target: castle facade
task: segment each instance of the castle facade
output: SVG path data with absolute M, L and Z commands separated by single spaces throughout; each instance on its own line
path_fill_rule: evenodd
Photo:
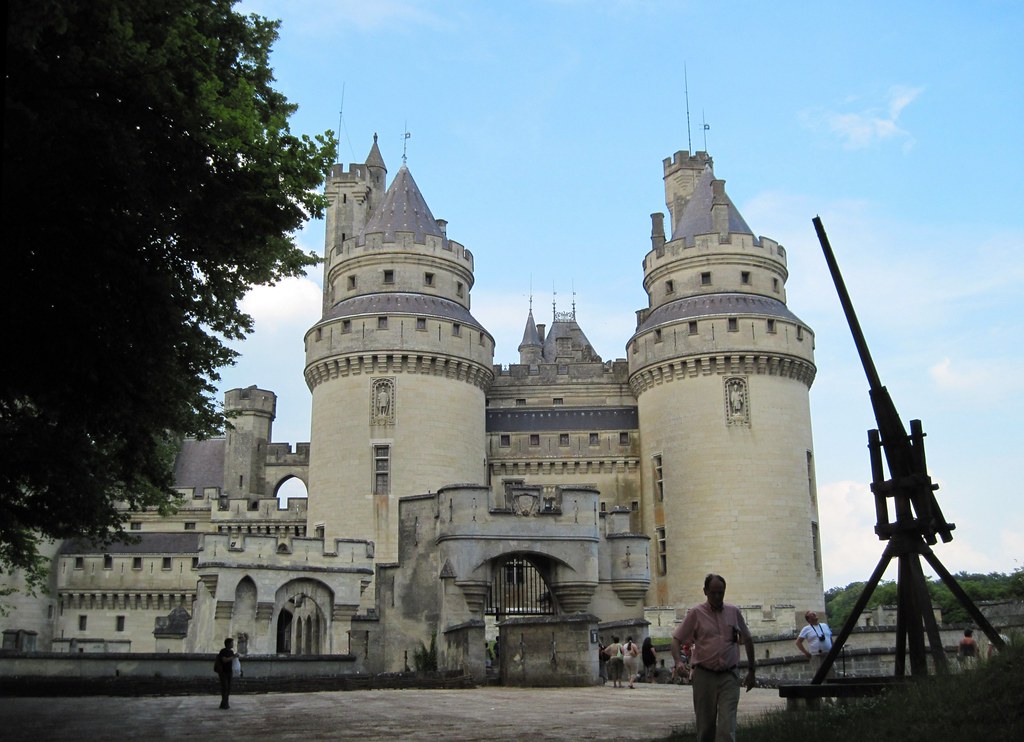
M 809 395 L 815 372 L 812 331 L 786 307 L 786 250 L 774 240 L 754 234 L 731 201 L 707 153 L 678 152 L 663 164 L 669 231 L 661 214 L 653 214 L 649 249 L 642 259 L 642 282 L 649 298 L 621 359 L 603 361 L 590 345 L 574 311 L 554 312 L 548 325 L 527 312 L 517 365 L 494 365 L 494 339 L 471 312 L 475 255 L 447 235 L 447 223 L 435 217 L 405 164 L 391 180 L 375 139 L 366 162 L 334 167 L 328 179 L 322 317 L 305 335 L 305 378 L 313 396 L 310 443 L 273 443 L 274 392 L 253 387 L 228 391 L 225 401 L 234 423 L 224 438 L 184 442 L 175 469 L 182 505 L 174 516 L 129 512 L 131 540 L 103 547 L 75 541 L 53 545 L 49 595 L 15 597 L 10 614 L 1 618 L 7 648 L 65 651 L 213 651 L 230 635 L 246 653 L 359 654 L 366 671 L 391 671 L 408 665 L 409 651 L 434 636 L 485 631 L 514 616 L 592 614 L 603 622 L 644 622 L 665 636 L 689 606 L 700 601 L 704 573 L 727 575 L 730 601 L 739 604 L 753 630 L 773 635 L 800 626 L 805 609 L 824 609 Z M 279 506 L 275 493 L 291 477 L 304 481 L 310 497 Z

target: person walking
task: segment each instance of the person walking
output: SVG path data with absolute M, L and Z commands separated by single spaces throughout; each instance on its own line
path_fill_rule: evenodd
M 680 625 L 673 631 L 671 649 L 675 665 L 672 673 L 685 669 L 681 655 L 681 646 L 686 642 L 692 642 L 692 663 L 691 680 L 698 742 L 735 742 L 737 711 L 741 684 L 737 669 L 739 658 L 739 642 L 745 645 L 748 669 L 743 684 L 748 692 L 755 684 L 755 656 L 753 639 L 737 606 L 723 602 L 727 583 L 721 575 L 709 574 L 705 577 L 703 590 L 708 600 L 691 608 Z
M 639 656 L 640 652 L 639 648 L 633 641 L 630 635 L 623 646 L 623 655 L 624 669 L 628 683 L 629 688 L 634 688 L 634 684 L 639 676 L 639 670 L 640 660 Z
M 647 682 L 654 682 L 656 662 L 656 653 L 650 636 L 646 636 L 644 640 L 641 649 L 641 658 L 644 669 L 644 676 Z
M 220 709 L 229 709 L 229 698 L 233 673 L 233 662 L 238 656 L 235 652 L 233 646 L 233 639 L 229 637 L 224 640 L 224 647 L 219 652 L 217 656 L 217 672 L 220 680 L 221 700 Z
M 623 648 L 618 636 L 612 636 L 612 642 L 606 647 L 605 652 L 608 658 L 607 665 L 608 678 L 612 683 L 614 688 L 620 688 L 624 672 L 623 652 Z

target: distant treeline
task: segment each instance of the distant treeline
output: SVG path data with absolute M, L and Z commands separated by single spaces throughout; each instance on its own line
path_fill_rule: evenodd
M 1009 574 L 998 573 L 976 574 L 961 572 L 954 575 L 957 581 L 969 597 L 975 602 L 992 600 L 1011 599 L 1024 600 L 1024 566 Z M 835 587 L 825 591 L 826 609 L 829 623 L 836 632 L 845 622 L 865 586 L 866 582 L 855 582 L 843 587 Z M 943 623 L 971 623 L 972 619 L 946 586 L 936 577 L 927 582 L 933 604 L 941 606 Z M 880 605 L 895 605 L 897 601 L 897 584 L 893 581 L 885 581 L 878 585 L 867 605 L 868 611 Z

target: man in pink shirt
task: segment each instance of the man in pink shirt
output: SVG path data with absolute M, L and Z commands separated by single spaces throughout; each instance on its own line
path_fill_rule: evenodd
M 746 650 L 748 669 L 744 683 L 748 692 L 755 685 L 755 658 L 753 640 L 738 608 L 723 601 L 727 583 L 721 575 L 708 574 L 703 584 L 707 601 L 690 609 L 681 624 L 673 631 L 671 652 L 675 662 L 674 673 L 684 668 L 680 652 L 681 645 L 690 641 L 693 646 L 690 662 L 697 737 L 698 742 L 734 742 L 740 683 L 737 667 L 739 660 L 739 644 L 742 640 Z

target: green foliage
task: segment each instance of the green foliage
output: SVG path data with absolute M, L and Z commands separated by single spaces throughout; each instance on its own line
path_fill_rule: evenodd
M 436 634 L 431 636 L 429 649 L 421 643 L 419 648 L 415 649 L 413 657 L 415 670 L 419 672 L 436 672 L 438 669 L 438 663 L 436 641 Z
M 1024 707 L 1019 700 L 1024 697 L 1024 648 L 1018 643 L 980 665 L 978 669 L 953 675 L 921 679 L 893 689 L 883 696 L 842 704 L 826 702 L 817 710 L 774 712 L 738 731 L 737 738 L 747 742 L 790 742 L 794 740 L 822 739 L 831 742 L 922 742 L 952 737 L 990 742 L 1014 742 L 1024 738 Z M 670 740 L 685 741 L 694 739 L 694 734 L 671 735 Z
M 986 575 L 961 572 L 954 575 L 958 583 L 967 595 L 975 602 L 992 600 L 1024 598 L 1024 578 L 1019 567 L 1013 574 L 991 573 Z M 831 626 L 836 631 L 844 624 L 865 586 L 865 582 L 854 582 L 842 588 L 830 588 L 825 594 L 827 615 Z M 971 623 L 972 619 L 956 598 L 940 579 L 928 580 L 928 587 L 933 603 L 941 608 L 943 623 Z M 867 604 L 868 611 L 880 605 L 895 605 L 897 601 L 897 586 L 895 582 L 880 582 Z
M 36 555 L 39 538 L 82 536 L 103 542 L 121 531 L 123 508 L 171 507 L 176 443 L 184 436 L 206 437 L 223 429 L 224 416 L 213 396 L 219 370 L 236 355 L 224 342 L 244 337 L 252 323 L 238 306 L 249 287 L 300 274 L 317 259 L 297 248 L 293 234 L 309 217 L 321 215 L 325 200 L 316 191 L 332 161 L 333 136 L 293 136 L 287 122 L 295 107 L 273 88 L 268 54 L 276 36 L 277 22 L 233 12 L 231 0 L 11 0 L 8 5 L 4 133 L 3 222 L 5 237 L 6 362 L 0 375 L 0 569 L 24 568 L 30 583 L 41 584 L 45 568 Z

